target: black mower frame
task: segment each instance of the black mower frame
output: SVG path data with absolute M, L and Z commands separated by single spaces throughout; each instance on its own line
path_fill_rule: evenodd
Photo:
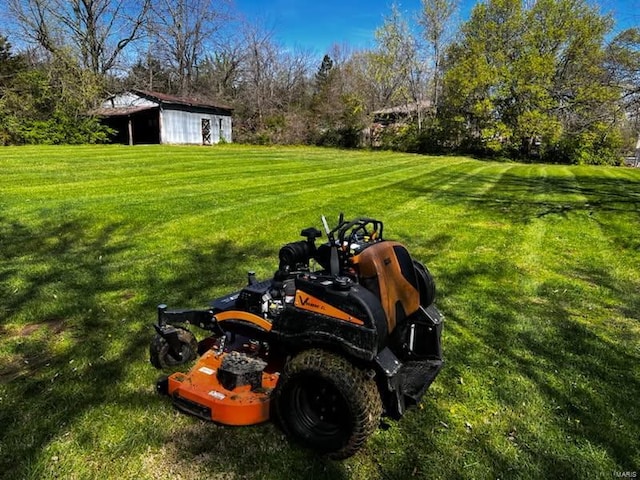
M 282 359 L 283 366 L 299 357 L 290 367 L 285 368 L 285 375 L 300 375 L 305 367 L 305 351 L 324 351 L 334 358 L 342 358 L 375 383 L 384 416 L 399 420 L 408 407 L 418 403 L 443 366 L 441 342 L 443 318 L 434 304 L 435 284 L 427 268 L 409 255 L 405 247 L 398 243 L 384 240 L 384 222 L 364 216 L 348 222 L 341 213 L 336 227 L 330 230 L 324 216 L 322 220 L 328 241 L 316 247 L 316 241 L 323 233 L 312 226 L 301 231 L 304 240 L 286 244 L 280 249 L 278 269 L 272 278 L 258 283 L 253 272 L 249 272 L 247 285 L 241 289 L 212 301 L 207 309 L 169 309 L 164 303 L 157 306 L 156 345 L 151 348 L 151 362 L 158 368 L 189 362 L 211 347 L 214 338 L 219 344 L 238 336 L 260 343 L 272 358 Z M 382 290 L 376 284 L 395 277 L 420 300 L 414 311 L 405 312 L 401 300 L 396 301 L 393 324 L 390 319 L 389 307 L 383 306 Z M 388 268 L 391 273 L 366 278 L 358 273 L 357 259 L 364 259 L 366 255 L 375 259 L 378 270 Z M 196 352 L 185 338 L 186 326 L 196 326 L 209 334 L 200 342 Z M 317 272 L 310 269 L 309 261 L 314 259 L 321 269 Z M 160 343 L 164 349 L 160 355 Z

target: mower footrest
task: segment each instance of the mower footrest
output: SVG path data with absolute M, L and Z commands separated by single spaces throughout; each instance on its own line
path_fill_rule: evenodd
M 419 361 L 411 361 L 404 363 L 398 373 L 401 380 L 400 390 L 405 397 L 406 404 L 417 404 L 438 374 L 444 363 L 440 360 L 421 360 Z

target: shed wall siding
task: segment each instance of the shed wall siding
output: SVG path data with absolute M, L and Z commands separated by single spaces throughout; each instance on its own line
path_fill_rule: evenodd
M 219 142 L 221 137 L 227 142 L 232 142 L 232 124 L 231 117 L 169 109 L 164 108 L 161 113 L 161 123 L 162 127 L 161 138 L 161 143 L 176 144 L 202 144 L 202 119 L 209 119 L 211 126 L 211 142 L 215 144 Z M 220 123 L 222 123 L 222 133 L 220 130 Z

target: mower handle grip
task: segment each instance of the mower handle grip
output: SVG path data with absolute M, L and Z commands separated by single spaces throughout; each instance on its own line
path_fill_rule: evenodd
M 344 235 L 346 231 L 355 226 L 358 225 L 364 226 L 370 223 L 374 225 L 375 227 L 380 226 L 379 234 L 379 238 L 382 238 L 383 228 L 383 222 L 372 218 L 366 217 L 360 217 L 351 221 L 340 224 L 334 229 L 331 232 L 332 234 L 336 232 L 338 233 L 338 240 L 342 242 L 344 239 Z

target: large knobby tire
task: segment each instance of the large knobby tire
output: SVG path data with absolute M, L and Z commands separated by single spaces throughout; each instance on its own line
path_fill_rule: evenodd
M 379 393 L 374 381 L 343 357 L 318 349 L 311 349 L 303 352 L 291 359 L 286 365 L 273 395 L 275 411 L 279 423 L 286 434 L 302 445 L 325 454 L 334 459 L 343 459 L 351 456 L 358 451 L 378 426 L 382 412 L 382 405 Z
M 181 344 L 181 358 L 177 358 L 170 354 L 169 344 L 163 337 L 156 333 L 150 344 L 149 351 L 150 361 L 153 366 L 158 369 L 170 369 L 192 361 L 197 357 L 197 353 L 198 345 L 195 336 L 189 331 L 183 328 L 177 327 L 178 333 L 178 338 Z
M 435 301 L 436 293 L 436 286 L 433 277 L 427 267 L 415 259 L 413 262 L 416 275 L 418 282 L 420 297 L 420 303 L 425 309 Z

